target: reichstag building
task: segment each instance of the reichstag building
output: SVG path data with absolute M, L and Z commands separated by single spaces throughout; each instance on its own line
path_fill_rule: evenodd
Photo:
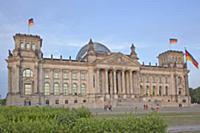
M 135 106 L 142 107 L 145 102 L 152 105 L 158 104 L 163 107 L 170 106 L 190 106 L 190 99 L 188 85 L 188 72 L 186 63 L 184 63 L 184 54 L 180 51 L 168 50 L 158 55 L 158 64 L 154 65 L 150 64 L 146 65 L 144 63 L 140 63 L 133 43 L 130 48 L 130 54 L 127 55 L 120 52 L 115 52 L 111 51 L 103 44 L 91 40 L 79 50 L 75 60 L 70 58 L 64 59 L 61 55 L 59 59 L 52 56 L 49 58 L 44 58 L 42 50 L 42 39 L 38 35 L 20 34 L 15 34 L 14 39 L 15 47 L 11 52 L 9 49 L 9 54 L 7 59 L 8 77 L 8 84 L 7 105 L 28 106 L 42 106 L 75 107 L 85 106 L 91 108 L 101 108 L 109 104 L 115 107 Z

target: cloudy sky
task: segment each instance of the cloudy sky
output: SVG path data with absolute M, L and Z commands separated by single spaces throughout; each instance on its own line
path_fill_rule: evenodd
M 169 38 L 173 37 L 178 38 L 178 44 L 171 46 L 171 49 L 183 51 L 185 46 L 200 64 L 200 0 L 117 0 L 46 0 L 1 0 L 0 3 L 0 71 L 0 95 L 5 98 L 7 91 L 7 66 L 5 60 L 8 54 L 8 49 L 14 49 L 13 35 L 16 33 L 27 33 L 27 20 L 30 18 L 34 18 L 35 24 L 30 33 L 40 35 L 43 39 L 43 45 L 42 50 L 45 57 L 50 57 L 51 53 L 56 57 L 62 54 L 65 59 L 71 56 L 75 59 L 78 50 L 92 38 L 93 40 L 104 44 L 112 51 L 119 51 L 126 54 L 130 53 L 130 48 L 131 43 L 134 43 L 141 63 L 149 64 L 150 61 L 154 65 L 157 61 L 157 57 L 159 53 L 170 49 L 169 42 Z M 200 70 L 195 69 L 189 61 L 188 66 L 190 71 L 189 78 L 190 87 L 194 88 L 200 85 Z

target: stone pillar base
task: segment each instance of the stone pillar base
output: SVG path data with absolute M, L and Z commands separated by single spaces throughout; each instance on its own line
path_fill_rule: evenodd
M 106 99 L 110 99 L 110 95 L 108 94 L 106 94 Z
M 114 99 L 118 99 L 118 95 L 116 93 L 114 96 Z
M 126 99 L 128 97 L 125 95 L 123 95 L 123 99 Z
M 131 95 L 131 98 L 135 98 L 135 95 Z

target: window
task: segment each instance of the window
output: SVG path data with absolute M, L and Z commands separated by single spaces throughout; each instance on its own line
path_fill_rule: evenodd
M 162 94 L 162 86 L 159 86 L 159 96 L 163 95 Z
M 31 47 L 29 43 L 27 43 L 26 46 L 27 49 L 31 49 L 29 48 Z
M 47 79 L 49 78 L 49 72 L 47 71 L 45 71 L 44 75 L 46 80 Z
M 155 96 L 156 87 L 154 85 L 153 87 L 153 91 L 152 95 Z
M 68 104 L 68 100 L 65 100 L 65 104 Z
M 186 99 L 183 99 L 182 102 L 185 103 L 186 103 Z
M 149 86 L 147 84 L 146 89 L 146 95 L 149 96 Z
M 162 77 L 159 77 L 159 83 L 162 83 Z
M 146 80 L 146 82 L 149 83 L 149 77 L 147 75 Z
M 69 77 L 69 73 L 68 72 L 64 72 L 63 75 L 63 79 L 68 79 Z
M 45 83 L 44 86 L 44 95 L 50 95 L 50 84 L 49 83 Z
M 59 104 L 59 100 L 55 100 L 55 104 Z
M 168 83 L 168 77 L 165 77 L 165 83 Z
M 73 72 L 72 75 L 72 79 L 75 80 L 77 79 L 77 73 Z
M 85 84 L 81 84 L 80 93 L 81 95 L 85 95 L 86 87 L 86 85 Z
M 46 100 L 45 104 L 46 102 L 46 105 L 49 105 L 49 100 Z
M 182 81 L 182 79 L 179 75 L 178 80 L 178 85 L 180 85 Z
M 78 103 L 78 101 L 76 100 L 74 100 L 74 103 Z
M 57 78 L 58 80 L 59 76 L 59 72 L 54 72 L 54 78 Z
M 72 85 L 72 95 L 77 95 L 77 85 L 78 84 L 74 83 Z
M 25 84 L 24 87 L 24 94 L 27 95 L 31 95 L 32 91 L 32 87 L 31 84 Z
M 141 95 L 145 95 L 145 93 L 142 85 L 140 85 L 140 91 Z
M 25 47 L 25 45 L 22 41 L 20 44 L 21 49 L 24 49 Z
M 63 86 L 63 95 L 67 95 L 68 93 L 68 89 L 69 87 L 67 83 L 64 83 Z
M 81 73 L 81 80 L 85 80 L 85 73 Z
M 83 103 L 86 103 L 86 100 L 84 98 Z
M 182 88 L 179 88 L 178 94 L 181 95 L 182 92 Z
M 153 75 L 152 80 L 152 82 L 155 83 L 155 77 Z
M 30 69 L 24 69 L 23 73 L 23 77 L 32 77 L 33 75 L 32 70 Z
M 24 102 L 24 106 L 31 106 L 31 101 L 29 100 L 25 100 Z
M 59 85 L 58 83 L 54 83 L 54 95 L 59 95 L 60 94 Z
M 165 95 L 168 96 L 168 86 L 166 86 L 165 89 Z
M 32 50 L 35 50 L 35 44 L 32 44 Z

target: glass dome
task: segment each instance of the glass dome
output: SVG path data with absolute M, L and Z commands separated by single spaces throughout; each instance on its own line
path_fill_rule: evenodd
M 101 54 L 105 54 L 110 53 L 110 51 L 106 46 L 102 44 L 97 42 L 93 42 L 94 46 L 94 48 L 95 52 Z M 79 60 L 83 57 L 85 57 L 83 56 L 87 53 L 89 46 L 88 44 L 87 44 L 83 46 L 79 51 L 76 57 L 77 60 Z

